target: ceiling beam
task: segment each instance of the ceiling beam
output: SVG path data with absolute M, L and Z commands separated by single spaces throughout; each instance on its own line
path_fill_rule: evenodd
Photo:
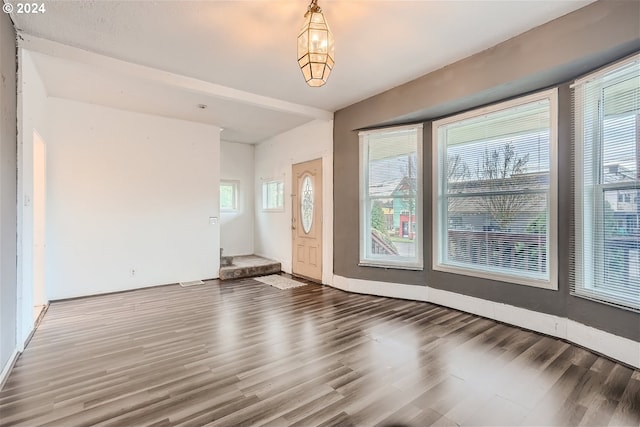
M 185 90 L 193 93 L 197 93 L 221 99 L 242 103 L 269 110 L 292 114 L 312 119 L 333 120 L 333 112 L 299 104 L 289 102 L 240 90 L 198 79 L 162 70 L 125 61 L 27 34 L 21 31 L 18 38 L 19 47 L 35 52 L 96 67 L 103 70 L 107 70 Z

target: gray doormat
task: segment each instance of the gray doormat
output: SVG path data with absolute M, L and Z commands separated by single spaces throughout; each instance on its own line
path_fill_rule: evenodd
M 256 280 L 260 282 L 264 283 L 282 290 L 294 288 L 308 285 L 308 283 L 301 282 L 278 275 L 270 275 L 266 276 L 262 276 L 254 278 Z

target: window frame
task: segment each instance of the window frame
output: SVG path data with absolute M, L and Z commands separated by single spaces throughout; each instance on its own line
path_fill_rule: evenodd
M 432 270 L 521 285 L 553 290 L 558 290 L 558 163 L 558 88 L 553 88 L 490 105 L 434 121 L 432 125 L 432 187 Z M 441 126 L 501 111 L 542 100 L 549 100 L 550 127 L 549 138 L 549 188 L 547 193 L 548 201 L 548 243 L 547 248 L 548 270 L 547 279 L 540 279 L 518 275 L 509 272 L 491 271 L 453 264 L 445 262 L 448 249 L 445 245 L 448 239 L 442 238 L 442 227 L 448 233 L 447 204 L 442 201 L 448 199 L 443 193 L 445 186 L 443 166 L 443 154 L 447 154 L 443 148 L 447 141 L 441 141 L 439 137 L 439 130 Z
M 423 205 L 424 201 L 423 188 L 424 165 L 423 158 L 423 142 L 424 136 L 422 123 L 389 127 L 364 131 L 359 132 L 359 216 L 359 266 L 406 270 L 422 271 L 424 267 L 423 246 L 424 226 Z M 416 256 L 411 258 L 395 259 L 372 258 L 367 256 L 367 246 L 370 241 L 367 237 L 370 230 L 370 213 L 366 212 L 370 201 L 368 189 L 369 180 L 368 157 L 365 159 L 369 142 L 365 140 L 367 135 L 401 131 L 403 130 L 416 130 L 417 136 L 416 151 L 417 185 L 415 199 L 415 236 Z
M 585 125 L 584 116 L 587 109 L 592 114 L 597 114 L 598 118 L 595 124 L 598 132 L 602 132 L 605 119 L 601 112 L 602 95 L 598 99 L 598 105 L 586 105 L 584 91 L 575 89 L 591 82 L 596 81 L 624 67 L 640 62 L 640 53 L 616 62 L 576 80 L 571 86 L 574 109 L 573 116 L 574 123 L 573 136 L 573 182 L 572 193 L 574 198 L 573 211 L 573 222 L 574 244 L 570 277 L 570 295 L 640 313 L 640 302 L 630 302 L 626 304 L 620 301 L 628 298 L 627 294 L 614 289 L 599 287 L 604 281 L 604 237 L 598 237 L 604 234 L 604 210 L 596 208 L 606 200 L 605 192 L 616 191 L 619 196 L 621 191 L 638 190 L 637 184 L 632 181 L 626 181 L 610 183 L 602 182 L 602 171 L 606 166 L 599 161 L 587 167 L 584 163 L 586 144 L 584 137 Z M 599 81 L 599 92 L 614 84 L 616 80 L 607 82 Z M 602 137 L 591 147 L 595 151 L 604 149 Z M 590 194 L 586 194 L 587 180 L 593 181 Z M 585 204 L 589 204 L 589 209 L 585 209 Z M 639 112 L 636 116 L 636 127 L 638 118 Z M 588 227 L 592 232 L 585 232 Z
M 261 206 L 263 212 L 285 212 L 285 182 L 283 178 L 273 178 L 264 180 L 261 184 Z M 268 185 L 275 183 L 282 185 L 282 205 L 272 208 L 267 207 L 265 202 L 269 201 L 265 198 L 265 186 L 267 186 L 267 194 L 268 192 Z
M 239 188 L 240 182 L 237 180 L 220 180 L 219 187 L 221 187 L 224 185 L 228 185 L 232 187 L 233 191 L 233 197 L 232 201 L 233 207 L 229 208 L 230 207 L 222 207 L 222 199 L 220 196 L 220 212 L 230 213 L 239 212 Z

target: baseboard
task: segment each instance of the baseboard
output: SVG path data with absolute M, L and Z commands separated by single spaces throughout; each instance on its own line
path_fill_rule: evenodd
M 3 368 L 2 373 L 0 373 L 0 391 L 3 387 L 10 374 L 17 360 L 20 355 L 28 345 L 41 322 L 48 309 L 50 305 L 49 300 L 44 304 L 43 308 L 34 322 L 34 324 L 31 330 L 25 339 L 20 348 L 15 349 L 7 363 Z
M 34 326 L 33 327 L 27 336 L 22 345 L 21 351 L 23 351 L 27 347 L 36 331 L 48 309 L 50 304 L 48 300 L 34 322 Z
M 35 321 L 34 328 L 35 330 L 39 326 L 44 316 L 48 310 L 50 304 L 49 301 L 45 301 L 47 302 L 44 304 L 42 309 L 37 317 Z
M 18 358 L 21 353 L 18 349 L 14 349 L 13 353 L 3 368 L 0 374 L 0 390 L 2 390 Z
M 77 296 L 57 298 L 54 298 L 48 301 L 47 305 L 54 303 L 71 301 L 78 300 L 100 296 L 119 294 L 138 291 L 146 289 L 150 289 L 178 285 L 177 281 L 176 283 L 169 283 L 157 285 L 152 285 L 135 288 L 102 292 L 98 293 Z
M 636 368 L 640 368 L 640 343 L 634 341 L 629 339 L 620 337 L 610 333 L 567 319 L 567 340 L 616 360 L 626 363 Z
M 640 343 L 574 321 L 570 319 L 495 302 L 430 287 L 355 279 L 334 275 L 331 286 L 349 292 L 429 302 L 474 314 L 548 335 L 563 339 L 636 368 L 640 368 Z

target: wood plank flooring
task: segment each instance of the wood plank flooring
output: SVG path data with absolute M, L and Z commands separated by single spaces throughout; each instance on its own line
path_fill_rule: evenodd
M 640 425 L 640 372 L 559 340 L 431 304 L 347 293 L 317 284 L 282 291 L 248 278 L 187 288 L 176 285 L 53 303 L 0 394 L 0 425 L 96 426 L 290 426 L 339 426 L 572 425 L 605 426 Z

